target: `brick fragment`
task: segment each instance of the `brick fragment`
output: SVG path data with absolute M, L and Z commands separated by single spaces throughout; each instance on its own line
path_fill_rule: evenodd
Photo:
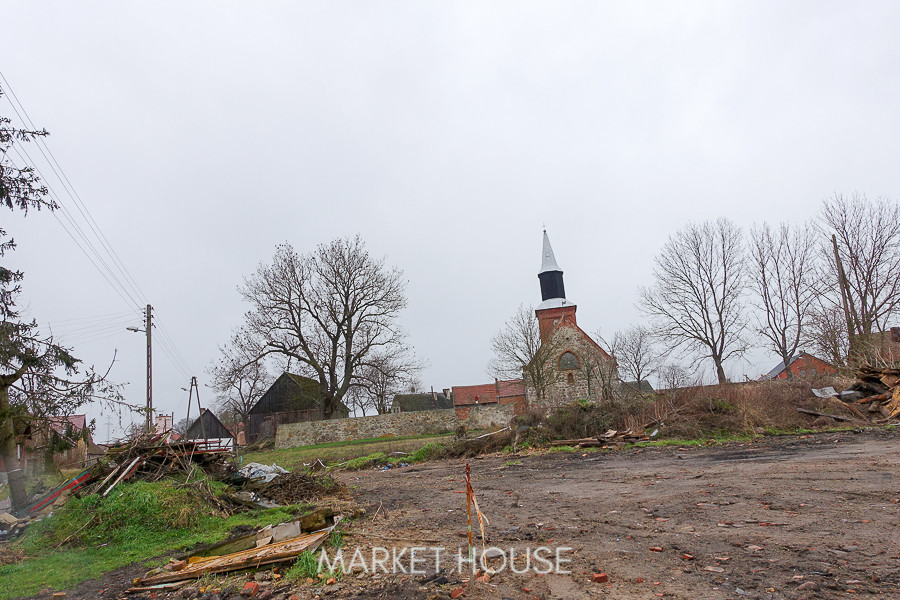
M 243 597 L 253 597 L 257 595 L 259 591 L 260 587 L 257 582 L 253 581 L 254 582 L 247 582 L 244 586 L 240 593 Z

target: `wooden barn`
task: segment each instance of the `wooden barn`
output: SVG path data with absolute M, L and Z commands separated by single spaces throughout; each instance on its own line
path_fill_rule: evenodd
M 249 420 L 247 432 L 247 441 L 251 444 L 266 438 L 274 438 L 277 426 L 282 424 L 323 419 L 322 408 L 322 394 L 319 382 L 311 378 L 289 373 L 283 373 L 248 412 Z M 349 418 L 350 409 L 341 403 L 333 418 Z
M 200 416 L 190 425 L 185 434 L 185 439 L 199 440 L 202 439 L 214 441 L 216 446 L 226 448 L 233 448 L 234 444 L 234 436 L 210 410 L 203 408 L 201 412 Z

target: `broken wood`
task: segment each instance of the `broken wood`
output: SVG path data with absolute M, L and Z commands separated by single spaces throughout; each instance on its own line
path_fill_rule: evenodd
M 807 409 L 801 408 L 795 409 L 799 412 L 815 416 L 826 417 L 841 421 L 854 421 L 855 419 L 848 417 L 837 415 L 824 413 Z

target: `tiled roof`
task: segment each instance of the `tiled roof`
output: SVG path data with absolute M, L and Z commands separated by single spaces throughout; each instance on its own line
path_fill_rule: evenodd
M 502 398 L 516 396 L 525 396 L 525 387 L 523 379 L 514 379 L 516 380 L 497 381 L 496 388 L 497 386 L 497 397 Z
M 497 399 L 496 385 L 494 383 L 470 386 L 453 386 L 452 391 L 455 406 L 473 405 L 477 404 L 496 403 Z

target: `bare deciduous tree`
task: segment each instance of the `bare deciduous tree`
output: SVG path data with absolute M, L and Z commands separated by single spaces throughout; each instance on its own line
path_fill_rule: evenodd
M 783 359 L 788 379 L 793 377 L 790 365 L 791 361 L 802 341 L 812 318 L 817 292 L 814 286 L 815 244 L 811 228 L 804 226 L 792 228 L 785 223 L 773 230 L 767 223 L 751 230 L 751 278 L 754 284 L 756 301 L 760 310 L 758 330 L 770 349 Z
M 808 345 L 816 355 L 839 368 L 848 366 L 847 360 L 849 355 L 849 338 L 847 333 L 845 316 L 840 305 L 833 302 L 829 302 L 824 298 L 820 298 L 810 316 L 809 326 L 805 330 L 804 343 Z
M 821 228 L 828 239 L 825 253 L 832 268 L 832 279 L 837 289 L 838 275 L 831 243 L 831 235 L 835 235 L 839 254 L 846 278 L 852 335 L 865 335 L 886 330 L 889 325 L 888 321 L 895 314 L 900 295 L 900 204 L 885 198 L 870 200 L 860 193 L 848 197 L 837 195 L 824 201 L 820 218 Z
M 728 220 L 720 218 L 716 221 L 689 225 L 671 237 L 655 260 L 655 284 L 649 288 L 642 288 L 640 304 L 644 312 L 653 319 L 655 332 L 660 340 L 672 350 L 683 346 L 696 353 L 698 359 L 711 358 L 719 383 L 727 382 L 723 364 L 731 357 L 741 354 L 747 348 L 743 337 L 746 326 L 743 302 L 745 283 L 742 237 L 740 230 Z
M 542 344 L 538 322 L 533 306 L 520 305 L 514 315 L 505 323 L 503 327 L 491 340 L 491 347 L 495 355 L 488 366 L 488 374 L 498 379 L 516 379 L 522 377 L 535 391 L 540 401 L 545 400 L 552 384 L 555 383 L 558 373 L 556 361 L 557 356 L 552 344 Z
M 617 361 L 619 369 L 626 379 L 635 381 L 639 384 L 658 370 L 660 358 L 659 352 L 653 343 L 652 331 L 645 327 L 638 325 L 629 327 L 623 331 L 615 333 L 612 340 L 611 349 Z
M 372 407 L 379 415 L 391 411 L 391 404 L 394 396 L 419 386 L 418 375 L 425 365 L 405 348 L 391 354 L 381 353 L 375 354 L 364 361 L 355 378 L 352 392 L 354 408 L 364 411 Z
M 324 418 L 332 418 L 366 360 L 378 353 L 390 354 L 402 344 L 403 335 L 398 322 L 399 313 L 406 305 L 402 272 L 386 266 L 384 260 L 371 258 L 360 236 L 348 239 L 336 239 L 307 254 L 300 255 L 288 244 L 279 245 L 271 264 L 259 266 L 256 273 L 246 279 L 240 291 L 253 308 L 247 315 L 246 329 L 261 352 L 257 358 L 278 354 L 295 362 L 303 374 L 318 380 L 323 398 L 322 411 Z
M 220 348 L 220 358 L 207 371 L 212 378 L 213 387 L 216 391 L 218 399 L 216 407 L 220 413 L 233 413 L 245 425 L 249 423 L 249 411 L 269 388 L 274 380 L 263 361 L 257 359 L 261 350 L 254 346 L 251 338 L 245 330 L 239 330 L 234 332 L 229 342 Z

